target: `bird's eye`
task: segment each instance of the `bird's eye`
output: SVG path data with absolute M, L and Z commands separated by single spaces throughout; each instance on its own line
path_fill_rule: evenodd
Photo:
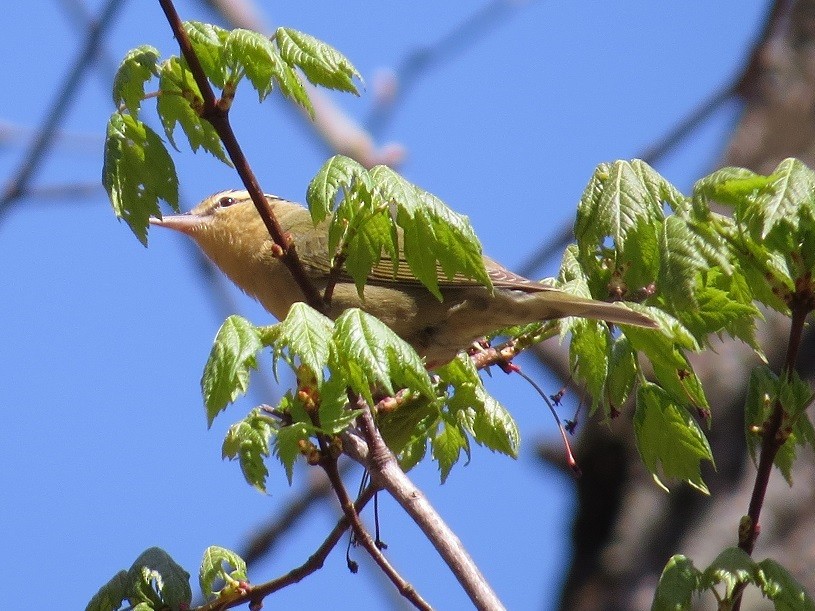
M 219 207 L 224 208 L 229 206 L 235 203 L 236 201 L 233 197 L 227 196 L 223 196 L 225 197 L 220 198 L 218 202 Z

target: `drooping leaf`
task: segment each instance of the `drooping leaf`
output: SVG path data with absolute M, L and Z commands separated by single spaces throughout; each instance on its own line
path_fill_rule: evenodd
M 259 330 L 247 320 L 239 316 L 234 315 L 227 318 L 218 331 L 201 379 L 201 384 L 207 415 L 208 426 L 212 425 L 213 419 L 241 394 L 246 393 L 250 370 L 256 368 L 256 355 L 262 347 Z
M 148 220 L 152 216 L 160 216 L 159 199 L 166 201 L 174 210 L 178 210 L 178 183 L 174 164 L 159 136 L 146 125 L 130 115 L 116 112 L 109 119 L 104 151 L 103 182 L 117 217 L 124 220 L 142 244 L 146 245 Z
M 228 549 L 217 546 L 210 546 L 205 550 L 199 572 L 199 582 L 204 598 L 221 595 L 226 590 L 238 588 L 238 583 L 247 580 L 247 569 L 245 561 L 236 553 Z M 213 588 L 216 581 L 224 581 L 224 589 L 215 591 Z
M 199 113 L 203 105 L 203 100 L 197 85 L 188 69 L 181 59 L 173 57 L 161 64 L 159 71 L 159 86 L 161 90 L 157 103 L 158 114 L 168 138 L 175 148 L 174 129 L 179 123 L 188 140 L 191 150 L 195 152 L 202 148 L 227 165 L 233 167 L 227 156 L 220 138 L 212 125 L 201 117 Z
M 329 88 L 345 91 L 358 95 L 356 87 L 353 82 L 354 78 L 361 79 L 360 75 L 348 59 L 331 46 L 309 35 L 290 28 L 278 28 L 275 37 L 282 57 L 286 62 L 299 67 L 310 82 Z
M 270 442 L 277 429 L 272 420 L 259 409 L 255 407 L 246 418 L 232 425 L 227 432 L 222 447 L 222 457 L 232 460 L 238 459 L 245 479 L 248 483 L 260 491 L 265 493 L 268 470 L 265 464 L 265 459 L 270 456 Z
M 706 438 L 698 424 L 684 408 L 676 404 L 664 390 L 655 384 L 645 383 L 638 388 L 634 425 L 637 447 L 644 463 L 656 480 L 660 482 L 660 473 L 667 477 L 683 480 L 704 493 L 709 492 L 702 478 L 700 470 L 700 460 L 713 461 L 712 453 Z
M 354 308 L 345 311 L 335 322 L 334 341 L 337 347 L 338 366 L 344 373 L 350 387 L 373 405 L 371 388 L 379 386 L 389 394 L 394 394 L 394 383 L 399 387 L 411 388 L 429 397 L 434 396 L 433 388 L 428 374 L 421 360 L 411 346 L 399 337 L 378 319 L 358 309 Z
M 130 602 L 137 604 L 143 602 L 154 604 L 158 602 L 173 610 L 180 609 L 183 604 L 189 609 L 192 596 L 191 588 L 189 582 L 190 575 L 170 557 L 168 553 L 157 547 L 152 547 L 143 552 L 134 562 L 128 572 L 131 588 Z
M 702 572 L 695 568 L 691 560 L 681 555 L 675 555 L 669 559 L 662 573 L 656 589 L 651 609 L 653 611 L 681 611 L 692 608 L 693 596 L 698 589 Z
M 145 96 L 144 86 L 146 81 L 157 75 L 157 63 L 160 55 L 157 49 L 148 45 L 142 45 L 128 52 L 120 65 L 114 78 L 113 87 L 113 101 L 117 106 L 124 104 L 130 114 L 137 119 L 141 102 Z

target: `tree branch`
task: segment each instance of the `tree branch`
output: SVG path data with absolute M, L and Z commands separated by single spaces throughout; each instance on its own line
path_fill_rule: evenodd
M 280 259 L 286 265 L 302 292 L 308 305 L 324 313 L 325 307 L 322 297 L 306 274 L 301 263 L 293 241 L 283 230 L 263 192 L 239 144 L 229 121 L 229 100 L 217 99 L 188 37 L 178 14 L 171 0 L 159 0 L 159 1 L 190 70 L 203 98 L 203 108 L 199 116 L 211 124 L 224 144 L 225 148 L 243 183 L 250 195 L 272 239 L 281 249 Z
M 457 537 L 438 514 L 421 491 L 416 487 L 399 466 L 395 457 L 383 440 L 373 420 L 369 407 L 364 402 L 359 405 L 364 409 L 357 422 L 364 436 L 366 447 L 354 440 L 344 445 L 346 452 L 368 469 L 374 484 L 388 491 L 419 527 L 447 564 L 477 609 L 495 611 L 505 608 Z

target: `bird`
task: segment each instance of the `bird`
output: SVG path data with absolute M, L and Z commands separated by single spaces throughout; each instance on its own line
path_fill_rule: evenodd
M 349 308 L 358 308 L 378 318 L 417 351 L 429 369 L 446 364 L 480 338 L 506 327 L 573 316 L 656 329 L 653 319 L 619 304 L 584 298 L 515 274 L 489 257 L 483 256 L 484 265 L 493 284 L 492 290 L 475 280 L 458 275 L 450 279 L 440 272 L 438 280 L 442 301 L 436 297 L 411 274 L 400 250 L 400 263 L 395 274 L 393 262 L 386 252 L 369 275 L 361 296 L 350 276 L 343 274 L 333 277 L 336 282 L 325 314 L 333 320 Z M 229 190 L 212 194 L 186 213 L 150 218 L 150 224 L 181 232 L 194 240 L 206 256 L 235 284 L 279 320 L 284 320 L 293 303 L 306 301 L 304 294 L 283 262 L 248 192 L 244 190 Z M 264 195 L 282 228 L 292 239 L 306 274 L 316 288 L 322 293 L 330 283 L 331 259 L 328 246 L 328 218 L 315 226 L 308 210 L 300 204 L 272 195 Z

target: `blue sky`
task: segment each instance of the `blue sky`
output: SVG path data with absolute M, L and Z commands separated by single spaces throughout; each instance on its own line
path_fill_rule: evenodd
M 114 217 L 101 186 L 78 199 L 22 198 L 0 220 L 1 413 L 0 532 L 5 550 L 0 563 L 14 608 L 82 608 L 98 587 L 150 545 L 162 546 L 195 576 L 204 549 L 212 543 L 236 549 L 312 474 L 300 468 L 290 490 L 281 471 L 273 468 L 266 497 L 245 484 L 237 466 L 219 459 L 224 430 L 267 396 L 257 393 L 236 404 L 207 431 L 198 383 L 215 332 L 226 315 L 236 310 L 259 324 L 268 322 L 268 314 L 230 287 L 231 306 L 224 312 L 195 269 L 181 236 L 152 231 L 148 250 Z M 568 3 L 510 1 L 500 22 L 421 72 L 397 104 L 379 142 L 398 142 L 408 151 L 401 172 L 471 218 L 488 254 L 515 268 L 573 218 L 576 203 L 597 162 L 636 156 L 737 73 L 767 7 L 765 2 L 691 2 L 672 4 L 638 1 Z M 518 419 L 524 445 L 518 462 L 476 449 L 469 465 L 457 467 L 442 487 L 434 464 L 425 463 L 410 474 L 461 538 L 509 609 L 553 609 L 569 551 L 568 536 L 574 504 L 570 477 L 540 466 L 533 455 L 537 442 L 557 439 L 549 412 L 522 381 L 497 372 L 486 385 Z M 437 42 L 483 3 L 349 2 L 259 2 L 270 24 L 296 27 L 330 43 L 351 58 L 368 83 L 360 98 L 331 96 L 351 115 L 363 121 L 370 111 L 376 71 L 396 67 L 408 54 Z M 11 127 L 0 142 L 0 185 L 14 172 L 83 39 L 60 2 L 7 3 L 0 49 L 7 74 L 0 123 Z M 248 89 L 239 94 L 232 121 L 264 190 L 302 202 L 308 181 L 330 153 L 305 123 L 277 98 L 261 105 Z M 32 180 L 35 187 L 99 181 L 104 129 L 113 104 L 105 65 L 89 70 L 62 126 L 66 132 Z M 466 598 L 430 546 L 391 500 L 380 502 L 384 534 L 393 563 L 427 600 L 440 609 L 467 608 Z M 316 603 L 329 593 L 353 599 L 357 609 L 380 609 L 398 599 L 359 549 L 351 552 L 363 569 L 350 576 L 339 547 L 321 571 L 275 596 L 268 604 Z M 153 44 L 166 56 L 178 52 L 156 2 L 128 2 L 103 45 L 114 66 L 132 46 Z M 724 136 L 738 109 L 730 105 L 657 168 L 683 190 L 718 160 Z M 250 577 L 263 582 L 306 560 L 334 524 L 339 513 L 333 501 L 315 510 Z M 240 186 L 235 172 L 208 156 L 183 149 L 175 158 L 187 206 L 215 191 Z M 182 19 L 216 19 L 196 2 L 177 2 Z M 520 363 L 552 392 L 558 383 L 527 359 Z M 554 275 L 558 263 L 552 260 L 537 276 Z M 102 2 L 88 3 L 96 14 Z

